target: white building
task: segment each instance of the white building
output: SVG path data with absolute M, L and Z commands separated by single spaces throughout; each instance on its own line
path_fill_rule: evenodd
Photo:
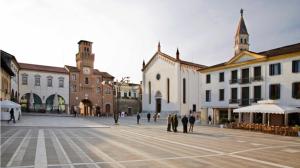
M 65 68 L 31 64 L 20 63 L 19 79 L 20 101 L 21 106 L 22 104 L 23 111 L 38 111 L 42 112 L 49 111 L 58 111 L 65 112 L 69 113 L 69 75 Z M 33 94 L 33 99 L 31 98 Z M 56 101 L 58 97 L 58 102 Z M 58 106 L 56 107 L 57 102 Z
M 243 10 L 241 10 L 241 16 L 235 36 L 234 54 L 230 60 L 213 66 L 207 67 L 183 61 L 179 59 L 179 52 L 177 52 L 176 59 L 160 51 L 160 44 L 158 50 L 147 64 L 143 66 L 143 112 L 150 112 L 174 113 L 187 114 L 191 109 L 194 111 L 201 111 L 201 115 L 200 119 L 202 124 L 207 124 L 209 115 L 214 124 L 219 124 L 221 121 L 234 119 L 238 121 L 260 123 L 265 123 L 267 116 L 259 113 L 249 114 L 241 114 L 237 115 L 232 113 L 233 109 L 253 104 L 260 100 L 266 100 L 270 99 L 278 101 L 278 105 L 296 107 L 300 108 L 300 43 L 282 47 L 260 52 L 249 51 L 249 36 L 243 16 Z M 296 113 L 286 115 L 270 114 L 270 124 L 276 125 L 287 124 L 292 125 L 296 123 L 300 124 L 300 115 Z
M 202 121 L 207 124 L 207 116 L 211 116 L 213 123 L 218 124 L 223 119 L 233 119 L 244 122 L 265 123 L 267 116 L 260 113 L 250 114 L 245 114 L 233 115 L 232 110 L 244 106 L 250 105 L 255 103 L 259 100 L 266 100 L 270 99 L 278 101 L 279 105 L 296 107 L 300 107 L 300 43 L 260 52 L 249 51 L 249 35 L 243 18 L 243 14 L 241 10 L 241 17 L 235 37 L 235 54 L 231 59 L 226 62 L 199 70 L 201 78 L 202 87 L 201 92 Z M 284 115 L 274 114 L 270 114 L 270 124 L 279 125 L 284 123 Z M 289 114 L 287 124 L 300 123 L 300 114 Z
M 190 113 L 190 111 L 198 111 L 200 103 L 199 86 L 200 86 L 199 79 L 199 73 L 196 71 L 200 68 L 204 68 L 205 66 L 181 60 L 178 48 L 176 54 L 176 58 L 161 52 L 160 44 L 158 44 L 158 50 L 146 65 L 143 61 L 143 70 L 142 68 L 143 76 L 143 91 L 142 102 L 143 112 L 149 112 L 153 113 L 157 112 L 162 114 L 160 115 L 165 115 L 171 113 L 177 113 L 181 115 Z

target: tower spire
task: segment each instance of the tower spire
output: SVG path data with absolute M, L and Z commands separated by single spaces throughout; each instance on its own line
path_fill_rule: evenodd
M 160 40 L 158 43 L 158 52 L 162 51 L 161 50 Z
M 239 54 L 241 51 L 245 50 L 249 50 L 249 36 L 245 22 L 243 16 L 244 9 L 241 8 L 240 10 L 240 14 L 241 14 L 237 29 L 235 36 L 235 45 L 234 47 L 235 51 L 235 55 Z
M 176 59 L 179 60 L 180 59 L 179 56 L 180 56 L 179 49 L 177 47 L 176 55 Z

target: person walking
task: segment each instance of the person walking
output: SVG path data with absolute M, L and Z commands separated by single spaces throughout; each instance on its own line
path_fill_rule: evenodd
M 140 116 L 139 112 L 138 114 L 137 112 L 137 124 L 139 124 Z
M 150 122 L 151 115 L 149 111 L 147 115 L 148 122 Z
M 167 118 L 167 131 L 170 132 L 171 132 L 171 129 L 172 117 L 170 113 Z
M 209 125 L 213 124 L 212 123 L 212 121 L 211 123 L 212 119 L 210 115 L 209 115 L 208 119 L 209 121 Z
M 191 115 L 189 119 L 190 128 L 189 126 L 189 132 L 193 132 L 194 122 L 195 124 L 195 119 L 194 115 Z
M 77 106 L 73 107 L 74 118 L 75 117 L 77 116 L 77 111 L 76 107 Z
M 11 107 L 10 114 L 10 120 L 9 118 L 8 123 L 12 120 L 13 120 L 13 123 L 17 123 L 15 121 L 14 113 L 14 109 L 12 108 Z
M 154 121 L 155 123 L 157 119 L 157 113 L 153 115 Z
M 174 132 L 177 132 L 178 122 L 177 114 L 175 114 L 174 117 Z
M 183 127 L 183 133 L 187 133 L 187 129 L 188 119 L 185 114 L 184 116 L 181 121 L 182 121 Z

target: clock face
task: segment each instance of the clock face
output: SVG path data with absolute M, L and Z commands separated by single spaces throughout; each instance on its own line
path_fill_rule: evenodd
M 86 74 L 90 74 L 90 68 L 86 67 L 83 68 L 83 73 Z

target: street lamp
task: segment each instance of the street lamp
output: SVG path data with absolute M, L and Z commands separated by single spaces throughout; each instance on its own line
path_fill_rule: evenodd
M 131 77 L 128 76 L 126 77 L 121 77 L 123 78 L 119 81 L 121 82 L 116 82 L 116 85 L 113 85 L 116 92 L 116 110 L 114 110 L 114 116 L 115 124 L 118 124 L 119 113 L 118 110 L 118 92 L 120 89 L 120 88 L 124 83 L 129 82 L 129 78 Z

